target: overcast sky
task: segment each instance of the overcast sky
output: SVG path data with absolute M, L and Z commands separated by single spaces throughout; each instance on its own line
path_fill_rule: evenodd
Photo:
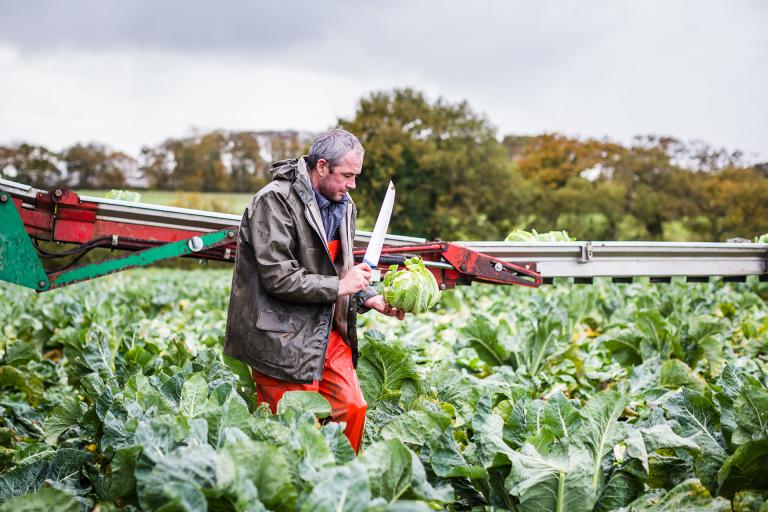
M 338 117 L 352 117 L 359 98 L 373 91 L 409 86 L 422 90 L 432 99 L 466 100 L 496 126 L 499 134 L 531 134 L 554 131 L 582 137 L 606 137 L 626 143 L 636 134 L 663 134 L 743 151 L 757 160 L 768 160 L 768 2 L 761 0 L 508 1 L 396 0 L 373 2 L 335 0 L 227 1 L 208 2 L 129 0 L 16 1 L 0 0 L 0 144 L 24 140 L 59 149 L 76 142 L 98 141 L 136 155 L 142 145 L 155 145 L 167 137 L 188 135 L 192 129 L 264 130 L 271 129 L 321 130 L 335 124 Z

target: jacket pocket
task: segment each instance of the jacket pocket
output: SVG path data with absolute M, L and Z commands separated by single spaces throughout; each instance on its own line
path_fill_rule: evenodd
M 264 311 L 259 313 L 256 324 L 257 328 L 264 331 L 285 332 L 295 333 L 299 331 L 301 327 L 299 319 L 293 315 L 287 314 L 277 313 L 270 311 Z

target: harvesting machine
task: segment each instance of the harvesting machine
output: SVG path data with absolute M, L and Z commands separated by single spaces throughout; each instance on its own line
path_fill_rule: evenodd
M 41 292 L 175 257 L 232 262 L 237 250 L 237 232 L 241 217 L 234 215 L 87 196 L 63 189 L 46 191 L 0 178 L 0 279 Z M 736 243 L 579 241 L 575 242 L 463 242 L 429 241 L 421 238 L 387 235 L 379 264 L 381 271 L 414 255 L 420 256 L 444 289 L 476 282 L 537 287 L 558 278 L 571 278 L 578 283 L 589 283 L 596 277 L 610 277 L 615 282 L 628 282 L 637 277 L 647 277 L 654 282 L 666 282 L 679 275 L 691 282 L 701 282 L 717 276 L 729 281 L 744 281 L 748 275 L 759 275 L 761 280 L 768 280 L 768 244 Z M 117 255 L 103 260 L 78 265 L 80 259 L 94 248 L 110 248 L 122 251 Z M 361 260 L 371 233 L 357 232 L 355 256 Z M 58 242 L 62 248 L 52 253 L 50 245 L 41 242 Z

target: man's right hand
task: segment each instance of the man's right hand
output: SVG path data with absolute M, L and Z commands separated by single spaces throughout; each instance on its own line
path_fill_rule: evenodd
M 352 295 L 365 289 L 369 285 L 372 273 L 369 264 L 361 263 L 344 272 L 341 276 L 339 283 L 338 296 Z

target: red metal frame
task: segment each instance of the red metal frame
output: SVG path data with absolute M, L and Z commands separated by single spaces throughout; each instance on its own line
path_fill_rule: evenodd
M 117 222 L 97 218 L 98 203 L 83 200 L 74 192 L 66 190 L 57 190 L 50 192 L 38 192 L 34 208 L 22 207 L 21 199 L 13 198 L 29 236 L 41 240 L 77 244 L 89 244 L 95 247 L 110 247 L 123 250 L 136 251 L 200 235 L 200 231 L 176 228 Z M 441 266 L 428 266 L 443 289 L 468 284 L 474 281 L 495 284 L 511 284 L 537 288 L 543 281 L 534 262 L 509 263 L 451 242 L 440 241 L 406 246 L 384 248 L 381 255 L 394 255 L 403 257 L 417 255 L 427 262 L 441 263 Z M 225 261 L 234 261 L 237 244 L 234 242 L 194 254 L 195 258 Z M 361 260 L 365 249 L 354 250 L 355 259 Z M 389 265 L 379 264 L 381 270 L 387 270 Z M 447 263 L 451 268 L 444 268 Z
M 403 256 L 417 255 L 425 261 L 443 289 L 468 284 L 474 281 L 495 284 L 520 285 L 530 287 L 539 287 L 543 282 L 543 278 L 537 271 L 537 264 L 532 262 L 509 263 L 451 242 L 428 242 L 428 243 L 396 247 L 385 247 L 382 251 L 382 255 L 398 255 Z M 429 267 L 428 262 L 448 263 L 452 268 Z M 365 252 L 364 248 L 353 252 L 357 260 L 361 260 Z M 388 265 L 379 264 L 380 269 L 387 269 Z
M 66 190 L 58 190 L 51 192 L 41 192 L 37 194 L 35 209 L 23 208 L 20 199 L 13 198 L 29 236 L 44 241 L 78 244 L 97 242 L 94 247 L 109 247 L 122 250 L 136 251 L 189 238 L 204 233 L 200 231 L 186 229 L 117 222 L 97 218 L 98 203 L 83 200 L 74 192 Z M 233 261 L 237 245 L 234 241 L 219 247 L 195 253 L 194 258 L 227 261 Z

